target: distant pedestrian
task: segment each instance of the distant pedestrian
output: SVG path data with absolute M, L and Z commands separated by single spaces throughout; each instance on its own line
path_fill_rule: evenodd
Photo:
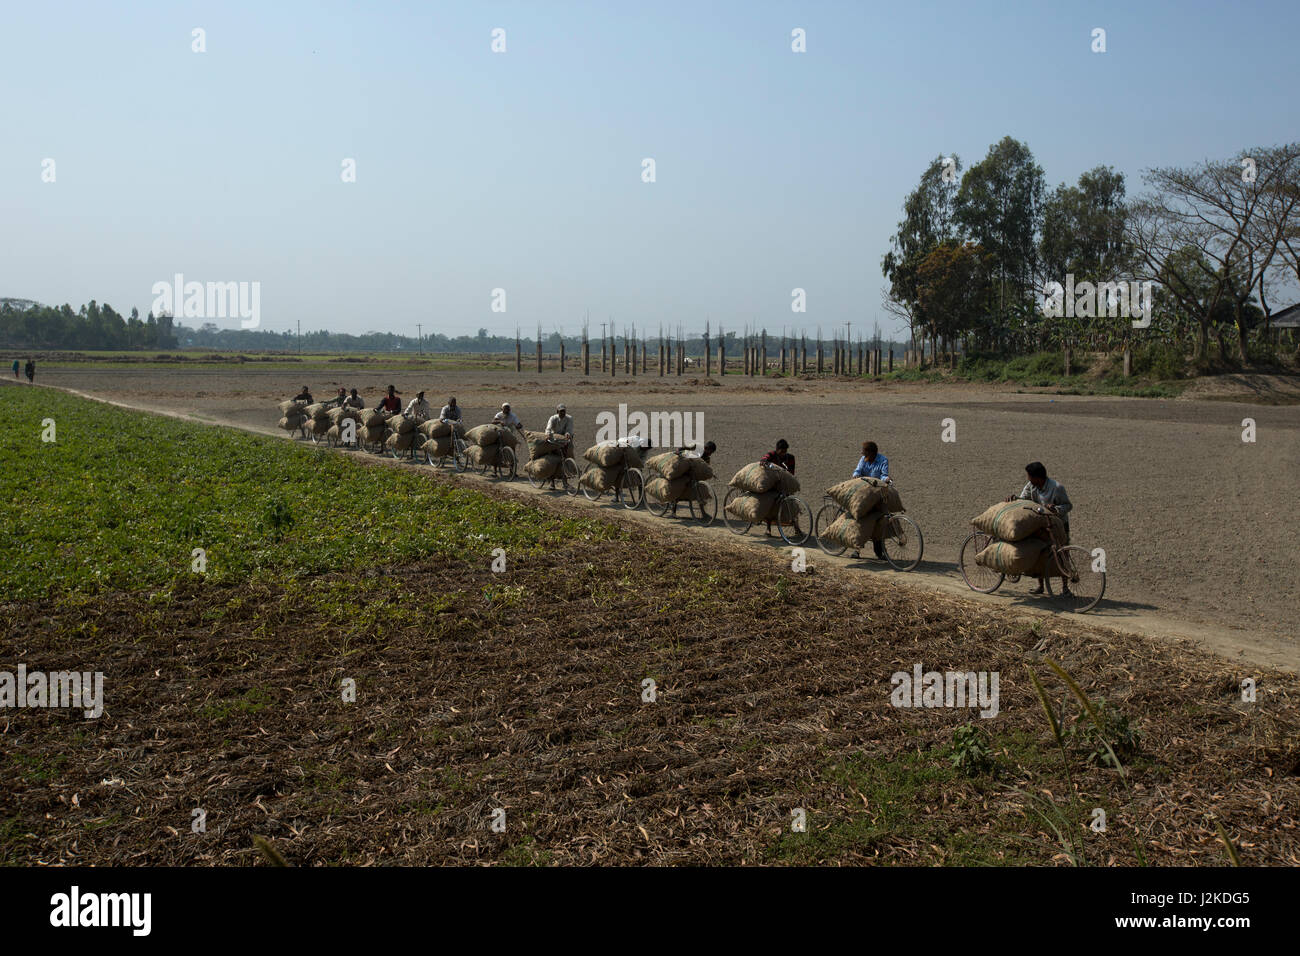
M 25 374 L 27 379 L 31 384 L 34 380 L 35 364 L 34 360 L 29 359 L 25 366 Z
M 19 379 L 19 371 L 20 365 L 19 360 L 15 359 L 12 364 L 12 369 L 15 379 Z

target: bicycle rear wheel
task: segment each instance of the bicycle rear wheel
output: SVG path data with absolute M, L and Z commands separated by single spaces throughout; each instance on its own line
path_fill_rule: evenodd
M 814 534 L 817 539 L 818 546 L 828 555 L 835 556 L 843 554 L 847 549 L 847 545 L 824 536 L 826 531 L 835 520 L 843 513 L 843 509 L 837 504 L 825 504 L 818 512 L 814 524 Z
M 970 534 L 961 547 L 959 558 L 959 566 L 964 580 L 972 590 L 982 593 L 993 593 L 1001 584 L 1005 577 L 1002 573 L 975 563 L 975 555 L 989 546 L 993 539 L 985 533 L 977 531 Z
M 747 493 L 738 488 L 730 488 L 723 502 L 723 518 L 729 530 L 738 535 L 747 534 L 752 523 L 734 515 L 729 511 L 727 506 Z
M 503 447 L 500 452 L 500 457 L 498 467 L 500 476 L 504 477 L 508 481 L 513 481 L 517 475 L 517 458 L 514 450 L 508 447 Z
M 882 546 L 886 559 L 894 569 L 901 571 L 912 571 L 920 562 L 923 552 L 923 538 L 919 526 L 911 519 L 903 515 L 891 514 L 885 519 L 887 523 L 882 542 Z
M 1106 576 L 1104 571 L 1094 570 L 1092 557 L 1086 549 L 1078 546 L 1067 546 L 1057 550 L 1053 559 L 1049 559 L 1047 575 L 1044 580 L 1046 592 L 1061 609 L 1074 613 L 1086 613 L 1099 603 L 1105 591 Z M 1064 585 L 1054 589 L 1053 579 Z
M 657 517 L 665 517 L 673 507 L 675 503 L 671 498 L 661 498 L 657 496 L 651 491 L 647 490 L 645 496 L 646 506 L 648 511 Z
M 779 522 L 780 537 L 792 546 L 803 546 L 813 532 L 813 516 L 810 508 L 802 499 L 795 497 L 786 497 L 779 502 L 778 506 L 780 519 L 790 519 Z

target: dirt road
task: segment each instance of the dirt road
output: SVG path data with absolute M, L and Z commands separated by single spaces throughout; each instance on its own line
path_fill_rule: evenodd
M 577 421 L 580 447 L 594 442 L 596 414 L 626 404 L 629 411 L 703 413 L 704 435 L 720 445 L 715 462 L 722 481 L 784 437 L 790 442 L 805 500 L 816 510 L 826 487 L 850 474 L 863 439 L 875 439 L 888 459 L 908 511 L 925 533 L 925 559 L 915 573 L 898 575 L 874 560 L 852 562 L 813 553 L 820 566 L 846 566 L 861 574 L 887 574 L 907 587 L 924 587 L 1033 611 L 1044 607 L 1021 581 L 985 598 L 973 594 L 963 584 L 955 562 L 973 515 L 1023 485 L 1025 462 L 1038 458 L 1068 489 L 1075 506 L 1071 524 L 1074 543 L 1105 550 L 1108 573 L 1107 597 L 1093 615 L 1094 623 L 1176 639 L 1189 638 L 1228 657 L 1300 670 L 1295 610 L 1300 604 L 1300 574 L 1296 565 L 1295 477 L 1300 468 L 1300 412 L 1295 409 L 1221 401 L 1121 399 L 1023 394 L 985 386 L 873 385 L 857 381 L 728 378 L 717 385 L 690 378 L 617 377 L 479 371 L 427 374 L 305 366 L 299 369 L 146 368 L 136 369 L 46 368 L 40 381 L 127 405 L 275 434 L 275 404 L 308 383 L 319 400 L 342 386 L 358 387 L 371 405 L 390 381 L 407 397 L 424 388 L 435 408 L 454 393 L 473 424 L 487 419 L 500 401 L 509 399 L 527 427 L 541 428 L 557 400 L 564 400 Z M 736 539 L 721 528 L 688 528 L 645 515 L 657 532 Z M 1243 441 L 1244 418 L 1255 421 L 1254 442 Z M 749 546 L 773 549 L 759 531 Z M 609 507 L 575 499 L 573 507 Z

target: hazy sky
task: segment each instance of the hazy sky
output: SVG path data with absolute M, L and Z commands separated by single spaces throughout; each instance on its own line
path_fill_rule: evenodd
M 656 329 L 660 323 L 787 326 L 893 329 L 880 310 L 880 267 L 904 199 L 934 155 L 956 153 L 968 168 L 1005 134 L 1028 142 L 1052 187 L 1102 163 L 1126 173 L 1133 196 L 1143 168 L 1218 158 L 1300 136 L 1295 67 L 1300 5 L 1293 2 L 771 2 L 289 3 L 41 2 L 4 2 L 0 20 L 0 294 L 76 306 L 90 299 L 147 312 L 158 280 L 259 281 L 263 327 L 317 329 L 449 332 L 577 331 L 583 315 Z M 794 287 L 807 290 L 807 313 L 790 312 Z M 1091 52 L 1094 27 L 1106 29 L 1107 53 Z M 506 313 L 491 312 L 493 288 L 506 289 Z M 806 54 L 790 50 L 794 28 L 806 30 Z M 356 183 L 340 181 L 344 158 L 356 160 Z M 505 29 L 506 53 L 492 53 L 492 29 Z M 657 182 L 642 182 L 642 159 L 655 159 Z M 194 28 L 205 30 L 206 53 L 192 52 Z M 55 182 L 41 182 L 46 158 L 55 160 Z

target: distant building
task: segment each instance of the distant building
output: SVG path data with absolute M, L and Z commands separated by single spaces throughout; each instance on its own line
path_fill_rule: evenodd
M 1295 329 L 1300 328 L 1300 302 L 1279 312 L 1273 313 L 1268 320 L 1270 327 L 1276 329 Z

